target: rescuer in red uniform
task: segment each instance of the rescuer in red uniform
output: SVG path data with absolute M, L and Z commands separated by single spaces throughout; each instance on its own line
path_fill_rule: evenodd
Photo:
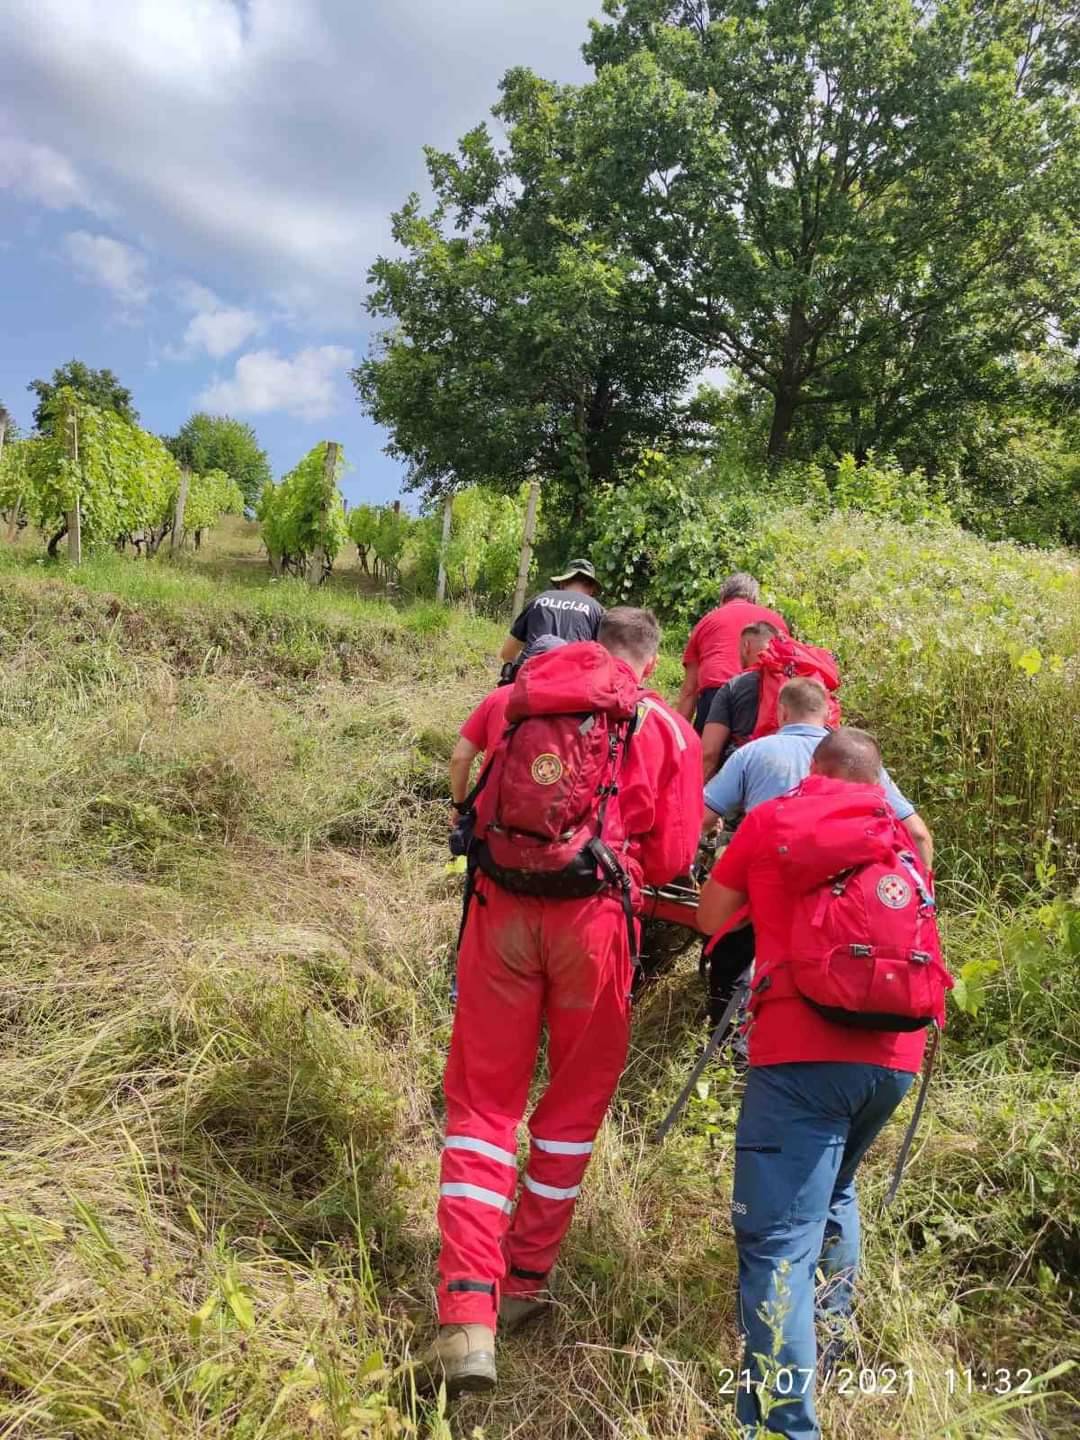
M 445 1079 L 446 1125 L 440 1184 L 439 1338 L 424 1362 L 430 1384 L 445 1380 L 449 1394 L 495 1385 L 494 1336 L 497 1320 L 510 1329 L 540 1310 L 543 1291 L 571 1218 L 597 1133 L 626 1061 L 636 924 L 631 913 L 641 883 L 663 884 L 688 869 L 695 855 L 703 809 L 700 742 L 689 724 L 640 683 L 654 669 L 661 633 L 652 612 L 618 606 L 604 616 L 597 642 L 579 642 L 533 660 L 520 674 L 508 710 L 508 730 L 487 760 L 475 811 L 478 860 L 459 952 L 457 1005 Z M 530 1152 L 518 1195 L 517 1139 L 545 1023 L 548 1034 L 549 1084 L 529 1119 Z

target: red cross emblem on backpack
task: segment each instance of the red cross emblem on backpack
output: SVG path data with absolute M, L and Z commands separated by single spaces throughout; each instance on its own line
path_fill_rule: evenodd
M 891 873 L 881 877 L 876 886 L 876 894 L 881 903 L 891 909 L 899 910 L 904 908 L 911 902 L 913 890 L 906 880 L 898 874 Z

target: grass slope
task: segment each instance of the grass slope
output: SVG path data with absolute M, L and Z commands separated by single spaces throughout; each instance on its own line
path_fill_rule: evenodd
M 73 575 L 0 550 L 0 1437 L 231 1437 L 487 1436 L 487 1440 L 694 1440 L 729 1435 L 735 1259 L 726 1212 L 736 1091 L 721 1067 L 674 1140 L 657 1150 L 645 1138 L 677 1088 L 700 1035 L 698 985 L 687 964 L 642 1003 L 630 1067 L 600 1142 L 558 1280 L 558 1310 L 544 1328 L 502 1347 L 500 1394 L 445 1415 L 416 1403 L 401 1367 L 430 1334 L 441 1061 L 450 1028 L 447 958 L 459 903 L 442 851 L 445 761 L 461 716 L 492 682 L 497 626 L 456 613 L 359 597 L 348 573 L 326 592 L 267 582 L 244 526 L 231 526 L 199 563 L 175 567 L 105 557 Z M 903 1122 L 893 1124 L 865 1168 L 867 1268 L 860 1319 L 863 1364 L 896 1371 L 895 1393 L 827 1394 L 822 1407 L 832 1437 L 1063 1436 L 1075 1426 L 1075 1372 L 1033 1382 L 1030 1395 L 967 1394 L 964 1366 L 1052 1372 L 1074 1345 L 1080 1245 L 1076 979 L 1080 924 L 1068 898 L 1076 859 L 1077 582 L 1069 562 L 932 534 L 892 537 L 851 519 L 812 531 L 794 514 L 773 540 L 770 585 L 844 655 L 853 712 L 883 732 L 891 766 L 943 836 L 950 953 L 977 1014 L 958 1017 L 904 1191 L 886 1221 L 872 1221 Z

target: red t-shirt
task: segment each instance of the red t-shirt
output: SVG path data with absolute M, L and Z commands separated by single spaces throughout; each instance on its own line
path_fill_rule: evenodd
M 459 734 L 481 751 L 487 753 L 496 743 L 507 727 L 507 709 L 514 687 L 509 684 L 497 688 L 484 697 L 461 727 Z
M 926 1040 L 925 1030 L 900 1033 L 857 1029 L 828 1022 L 798 996 L 779 995 L 765 999 L 756 1011 L 749 1033 L 750 1064 L 757 1066 L 814 1061 L 842 1061 L 871 1064 L 914 1073 L 921 1067 Z M 755 931 L 755 967 L 761 969 L 788 958 L 792 900 L 772 840 L 773 815 L 784 796 L 754 808 L 745 818 L 713 870 L 710 880 L 749 896 L 750 915 Z
M 776 627 L 782 635 L 789 635 L 788 627 L 782 616 L 769 608 L 741 599 L 734 599 L 707 613 L 692 630 L 683 655 L 683 665 L 698 664 L 698 692 L 723 685 L 742 669 L 739 653 L 741 632 L 746 626 L 764 621 Z

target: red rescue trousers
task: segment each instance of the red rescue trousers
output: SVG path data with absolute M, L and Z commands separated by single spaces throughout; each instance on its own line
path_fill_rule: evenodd
M 551 900 L 511 895 L 479 876 L 459 953 L 457 1007 L 444 1083 L 447 1118 L 438 1214 L 441 1235 L 439 1317 L 441 1324 L 479 1323 L 494 1327 L 501 1293 L 528 1294 L 542 1288 L 569 1225 L 596 1135 L 624 1067 L 628 1043 L 632 970 L 625 916 L 619 901 L 608 893 L 582 900 Z M 529 1120 L 530 1150 L 519 1201 L 516 1134 L 526 1106 L 544 1021 L 548 1031 L 549 1084 Z

